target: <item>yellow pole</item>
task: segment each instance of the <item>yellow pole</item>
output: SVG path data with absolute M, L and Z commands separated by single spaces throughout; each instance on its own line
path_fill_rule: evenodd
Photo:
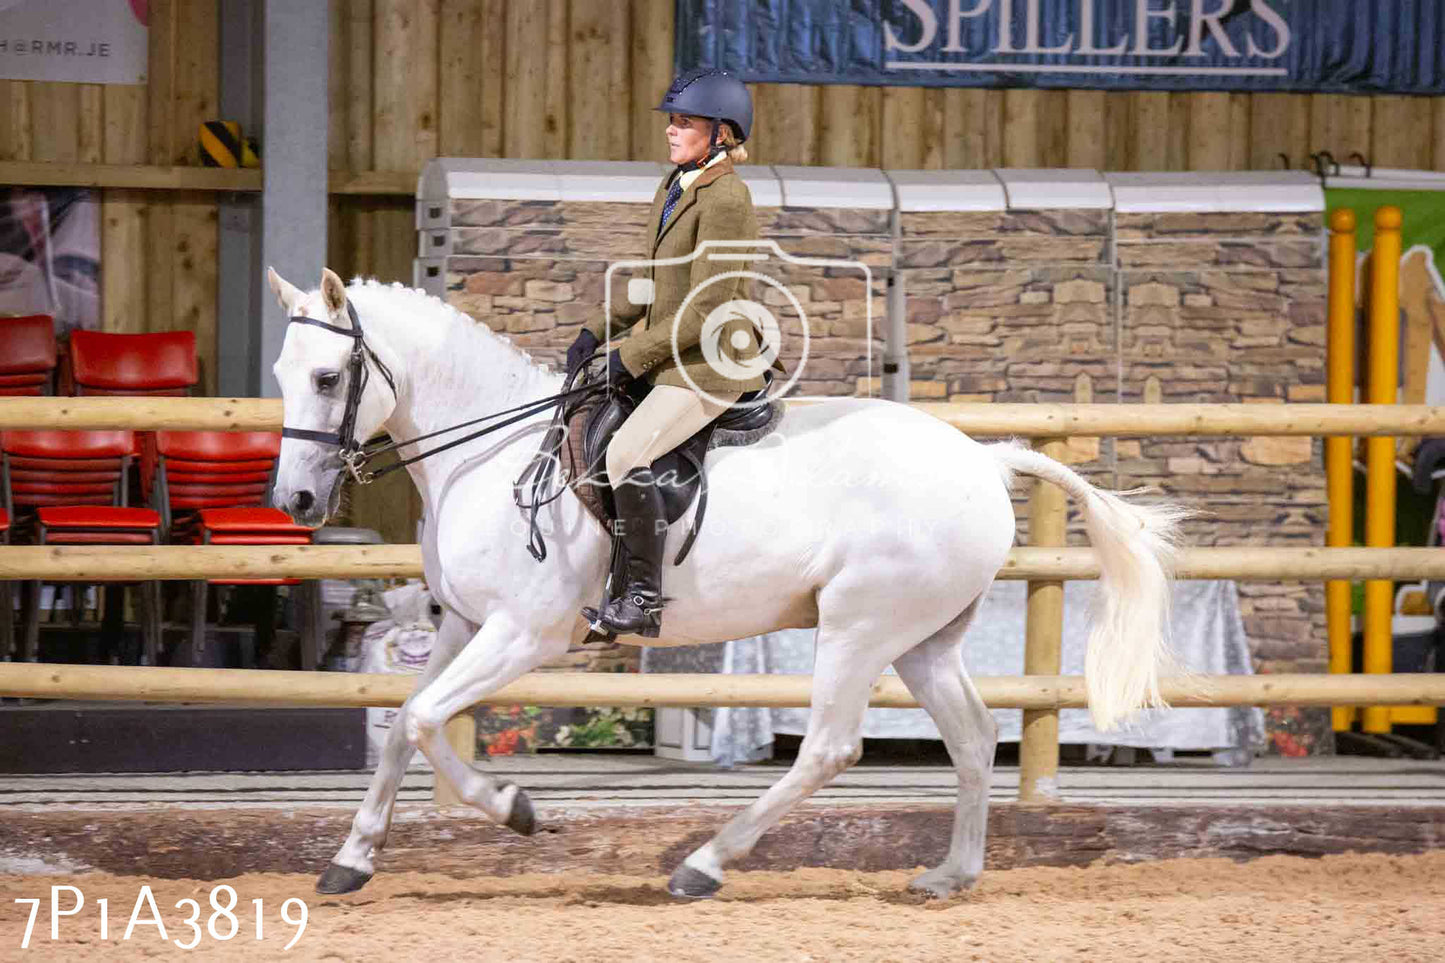
M 1355 309 L 1356 219 L 1354 211 L 1342 208 L 1332 213 L 1329 257 L 1327 402 L 1334 404 L 1352 404 L 1355 399 Z M 1353 539 L 1353 496 L 1352 437 L 1334 436 L 1324 439 L 1329 511 L 1328 547 L 1351 547 Z M 1326 599 L 1330 673 L 1349 674 L 1352 670 L 1351 583 L 1342 579 L 1326 582 Z M 1331 710 L 1334 731 L 1348 730 L 1355 716 L 1355 707 L 1337 706 Z
M 1369 376 L 1368 388 L 1370 404 L 1395 404 L 1397 397 L 1399 374 L 1399 335 L 1398 284 L 1402 215 L 1398 206 L 1382 206 L 1375 211 L 1375 231 L 1370 284 Z M 1396 519 L 1396 487 L 1395 440 L 1390 437 L 1373 437 L 1367 440 L 1367 481 L 1366 544 L 1370 547 L 1393 547 Z M 1393 581 L 1372 579 L 1365 584 L 1364 652 L 1363 669 L 1367 674 L 1389 674 L 1392 669 L 1392 635 Z M 1389 709 L 1373 705 L 1364 709 L 1362 729 L 1368 733 L 1388 733 L 1391 727 Z
M 1025 803 L 1047 803 L 1058 799 L 1057 775 L 1059 762 L 1059 715 L 1056 709 L 1024 710 L 1023 715 L 1020 754 L 1019 801 Z M 1055 675 L 1060 672 L 1063 616 L 1063 582 L 1059 580 L 1030 580 L 1028 584 L 1024 669 L 1025 675 Z M 1031 498 L 1029 522 L 1031 545 L 1041 547 L 1064 546 L 1066 539 L 1067 502 L 1064 492 L 1056 486 L 1041 479 L 1035 483 Z M 1035 448 L 1056 460 L 1065 456 L 1065 442 L 1060 438 L 1036 441 Z

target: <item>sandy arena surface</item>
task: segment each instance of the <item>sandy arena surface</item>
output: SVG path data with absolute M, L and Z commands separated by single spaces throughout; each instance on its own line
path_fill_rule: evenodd
M 201 941 L 190 958 L 266 960 L 586 961 L 847 960 L 1294 960 L 1439 960 L 1445 941 L 1445 850 L 1415 856 L 1349 855 L 1320 858 L 1270 857 L 1242 863 L 1211 859 L 1182 859 L 1140 864 L 991 871 L 972 894 L 945 902 L 917 902 L 903 894 L 910 873 L 810 869 L 732 874 L 718 899 L 697 903 L 678 902 L 666 895 L 662 877 L 526 874 L 497 879 L 407 873 L 381 874 L 359 893 L 334 899 L 315 895 L 312 876 L 261 873 L 226 880 L 240 896 L 241 933 L 224 943 L 205 932 L 211 883 L 98 874 L 0 877 L 0 960 L 168 959 L 188 952 L 161 942 L 154 927 L 138 927 L 128 944 L 119 941 L 143 885 L 150 885 L 171 941 L 194 939 L 175 903 L 189 896 L 201 903 Z M 43 903 L 28 950 L 19 949 L 29 908 L 15 898 L 47 897 L 51 883 L 78 886 L 87 898 L 80 915 L 60 920 L 60 941 L 49 941 L 48 903 Z M 294 895 L 308 903 L 309 927 L 289 953 L 281 950 L 294 931 L 280 921 L 281 902 Z M 96 899 L 109 899 L 110 939 L 101 941 Z M 264 941 L 255 941 L 252 900 L 263 899 Z

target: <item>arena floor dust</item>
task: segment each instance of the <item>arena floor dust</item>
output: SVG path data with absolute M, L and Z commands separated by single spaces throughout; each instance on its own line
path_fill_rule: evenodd
M 858 872 L 824 869 L 733 874 L 718 899 L 679 903 L 665 893 L 663 877 L 564 874 L 464 878 L 420 873 L 382 873 L 360 894 L 319 898 L 308 874 L 257 874 L 231 878 L 241 900 L 242 932 L 226 943 L 203 933 L 196 951 L 161 942 L 154 927 L 139 927 L 128 943 L 119 937 L 143 884 L 151 887 L 171 941 L 192 939 L 175 902 L 190 896 L 205 906 L 212 882 L 100 874 L 0 877 L 0 958 L 50 961 L 163 959 L 197 953 L 204 959 L 545 961 L 888 960 L 1311 960 L 1437 960 L 1445 938 L 1445 850 L 1412 856 L 1345 855 L 1320 858 L 1268 857 L 1246 862 L 1198 858 L 1080 868 L 1041 867 L 991 871 L 971 894 L 948 901 L 919 902 L 904 894 L 910 871 Z M 12 900 L 41 896 L 50 882 L 74 885 L 86 894 L 87 908 L 61 923 L 60 941 L 49 941 L 49 919 L 43 910 L 28 950 L 18 949 L 29 908 Z M 281 949 L 294 931 L 279 921 L 279 905 L 293 895 L 308 903 L 309 926 L 289 953 Z M 257 943 L 246 907 L 263 899 L 266 939 Z M 107 898 L 111 913 L 109 940 L 99 940 L 97 917 L 87 912 Z

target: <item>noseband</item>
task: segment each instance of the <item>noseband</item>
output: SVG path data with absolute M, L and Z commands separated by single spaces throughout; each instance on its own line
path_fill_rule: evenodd
M 355 438 L 355 424 L 362 395 L 369 380 L 369 368 L 366 363 L 368 356 L 385 379 L 395 398 L 396 388 L 392 374 L 367 343 L 354 306 L 348 299 L 346 305 L 351 327 L 345 328 L 305 316 L 291 316 L 287 323 L 311 325 L 352 339 L 353 343 L 347 370 L 348 383 L 347 394 L 340 427 L 337 432 L 327 432 L 283 426 L 282 437 L 319 443 L 338 447 L 341 461 L 356 480 L 365 483 L 360 471 L 369 456 L 363 444 Z

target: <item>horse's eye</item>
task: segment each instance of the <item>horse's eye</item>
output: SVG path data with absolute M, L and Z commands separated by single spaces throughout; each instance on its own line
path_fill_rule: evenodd
M 339 382 L 340 375 L 336 372 L 329 372 L 315 375 L 315 382 L 318 392 L 323 393 L 329 392 L 335 388 Z

